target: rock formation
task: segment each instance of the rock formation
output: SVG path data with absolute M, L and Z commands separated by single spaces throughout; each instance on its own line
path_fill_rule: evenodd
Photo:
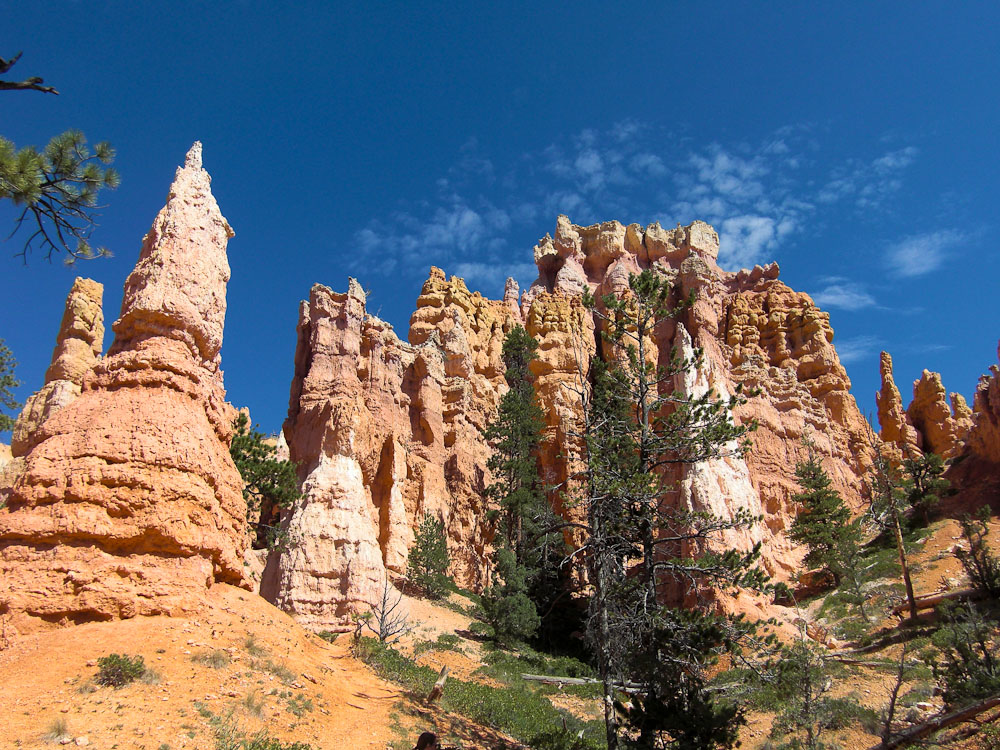
M 850 383 L 833 347 L 828 315 L 779 281 L 776 264 L 731 274 L 717 266 L 718 235 L 703 221 L 674 229 L 609 222 L 581 228 L 560 216 L 554 235 L 541 239 L 533 252 L 540 276 L 517 300 L 517 286 L 509 281 L 502 301 L 489 301 L 433 268 L 411 320 L 408 344 L 400 341 L 385 323 L 365 313 L 365 295 L 353 279 L 345 295 L 317 285 L 301 308 L 295 373 L 284 431 L 293 461 L 299 462 L 304 495 L 288 522 L 301 543 L 280 557 L 274 601 L 313 628 L 346 628 L 352 611 L 367 609 L 381 591 L 387 573 L 404 571 L 407 547 L 424 513 L 436 514 L 446 522 L 455 574 L 464 585 L 482 585 L 489 541 L 483 525 L 488 447 L 480 435 L 505 389 L 500 353 L 505 332 L 520 321 L 539 342 L 535 388 L 547 422 L 539 462 L 544 483 L 565 488 L 580 454 L 580 399 L 587 363 L 598 346 L 597 319 L 582 303 L 582 292 L 622 294 L 630 274 L 651 266 L 673 283 L 675 302 L 694 292 L 698 301 L 676 320 L 663 321 L 649 348 L 665 365 L 673 349 L 704 352 L 702 367 L 675 385 L 694 396 L 710 388 L 723 397 L 742 385 L 761 390 L 734 414 L 740 422 L 758 421 L 753 450 L 746 458 L 724 458 L 677 470 L 678 503 L 726 516 L 742 508 L 765 519 L 754 528 L 729 534 L 722 543 L 743 548 L 762 542 L 766 567 L 781 579 L 792 574 L 800 556 L 783 534 L 797 511 L 790 498 L 798 489 L 793 466 L 804 455 L 803 438 L 810 436 L 836 488 L 851 505 L 861 505 L 860 480 L 871 461 L 867 427 L 849 391 Z M 550 497 L 557 511 L 570 515 L 578 511 L 560 506 L 560 491 Z
M 904 412 L 901 395 L 893 380 L 892 360 L 888 352 L 882 352 L 880 366 L 882 387 L 876 398 L 881 439 L 890 451 L 894 460 L 918 456 L 924 453 L 935 453 L 946 459 L 952 459 L 961 453 L 969 430 L 972 425 L 972 413 L 962 396 L 957 393 L 950 393 L 950 400 L 942 383 L 940 374 L 924 370 L 921 376 L 913 385 L 913 399 Z
M 232 233 L 210 192 L 210 177 L 201 164 L 201 146 L 196 142 L 176 175 L 165 205 L 145 237 L 137 265 L 126 281 L 120 317 L 112 326 L 116 336 L 108 355 L 83 375 L 81 396 L 46 419 L 37 430 L 5 510 L 0 511 L 0 612 L 12 614 L 15 626 L 131 617 L 138 614 L 171 613 L 198 606 L 200 595 L 215 581 L 241 584 L 246 521 L 241 479 L 227 451 L 235 410 L 225 403 L 220 358 L 229 271 L 225 248 Z
M 104 320 L 102 305 L 103 285 L 89 279 L 77 278 L 68 296 L 51 363 L 46 373 L 44 387 L 28 399 L 13 429 L 11 448 L 14 457 L 25 456 L 37 443 L 38 429 L 52 414 L 69 404 L 80 395 L 84 377 L 97 362 L 103 348 Z
M 652 267 L 674 283 L 676 302 L 695 292 L 697 302 L 675 321 L 665 320 L 655 331 L 654 349 L 665 366 L 673 348 L 683 350 L 691 344 L 703 350 L 704 364 L 689 385 L 693 392 L 711 386 L 717 394 L 732 393 L 738 384 L 761 390 L 734 414 L 737 420 L 758 422 L 753 451 L 744 459 L 726 459 L 680 470 L 675 478 L 689 507 L 724 514 L 741 507 L 764 514 L 764 528 L 751 529 L 727 542 L 744 547 L 762 540 L 765 565 L 774 576 L 787 577 L 799 560 L 783 533 L 796 513 L 790 498 L 798 489 L 793 466 L 803 456 L 802 439 L 811 437 L 836 488 L 849 503 L 860 506 L 859 480 L 870 463 L 866 424 L 849 392 L 850 382 L 835 353 L 828 315 L 818 310 L 807 295 L 794 292 L 779 281 L 777 264 L 731 273 L 717 266 L 718 234 L 703 222 L 668 230 L 655 223 L 646 227 L 609 222 L 580 228 L 560 216 L 554 237 L 545 236 L 534 249 L 540 276 L 521 298 L 528 330 L 540 340 L 537 391 L 548 420 L 550 441 L 542 454 L 542 464 L 553 480 L 565 478 L 567 457 L 575 454 L 571 427 L 579 406 L 569 386 L 578 381 L 577 364 L 594 349 L 594 321 L 581 309 L 579 297 L 585 287 L 598 296 L 624 293 L 629 274 Z
M 921 437 L 921 448 L 926 453 L 935 453 L 946 459 L 951 459 L 960 453 L 972 423 L 971 412 L 961 394 L 951 393 L 951 406 L 939 374 L 924 369 L 919 380 L 914 382 L 913 391 L 913 399 L 907 409 L 907 415 L 910 421 Z
M 989 375 L 984 375 L 980 378 L 974 398 L 973 413 L 973 423 L 967 438 L 968 452 L 982 460 L 995 464 L 1000 464 L 1000 367 L 991 364 Z M 998 344 L 998 358 L 1000 358 L 1000 344 Z
M 490 301 L 468 291 L 462 279 L 448 279 L 435 267 L 424 286 L 411 321 L 409 343 L 400 341 L 389 325 L 365 312 L 366 295 L 353 278 L 344 294 L 316 284 L 300 309 L 295 369 L 284 432 L 291 460 L 299 464 L 303 498 L 291 511 L 288 524 L 298 543 L 278 558 L 275 590 L 263 592 L 309 627 L 320 629 L 346 629 L 354 612 L 367 610 L 381 593 L 388 573 L 403 574 L 414 533 L 426 513 L 443 519 L 449 539 L 453 575 L 467 586 L 484 582 L 486 538 L 482 495 L 488 449 L 480 434 L 498 404 L 503 388 L 502 341 L 515 316 L 509 303 Z
M 893 457 L 898 460 L 907 455 L 919 455 L 921 451 L 921 436 L 914 427 L 909 414 L 903 407 L 902 396 L 894 381 L 892 359 L 888 352 L 882 351 L 880 357 L 880 371 L 882 382 L 881 390 L 876 395 L 877 414 L 880 427 L 880 438 L 893 453 Z

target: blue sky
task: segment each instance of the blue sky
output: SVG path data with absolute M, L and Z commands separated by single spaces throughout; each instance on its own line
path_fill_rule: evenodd
M 978 376 L 996 362 L 999 261 L 997 230 L 1000 112 L 1000 7 L 994 3 L 618 2 L 457 4 L 189 2 L 1 2 L 0 58 L 25 51 L 13 74 L 43 76 L 61 95 L 11 91 L 0 98 L 0 134 L 20 145 L 41 144 L 69 127 L 116 146 L 122 187 L 107 194 L 95 240 L 115 255 L 68 269 L 35 253 L 22 265 L 19 236 L 0 244 L 0 335 L 18 358 L 21 401 L 41 384 L 72 278 L 84 274 L 104 283 L 106 319 L 118 317 L 123 279 L 190 143 L 200 138 L 219 204 L 235 231 L 223 365 L 229 397 L 270 432 L 279 428 L 287 408 L 298 305 L 315 281 L 343 291 L 351 274 L 373 292 L 369 308 L 393 324 L 402 338 L 429 265 L 438 265 L 490 296 L 499 296 L 507 273 L 526 286 L 534 279 L 531 248 L 563 212 L 576 223 L 709 220 L 722 235 L 721 262 L 730 269 L 777 260 L 786 284 L 809 293 L 828 312 L 862 412 L 873 412 L 880 349 L 891 351 L 904 400 L 923 367 L 942 372 L 946 388 L 971 396 Z M 13 210 L 2 204 L 0 228 L 12 225 Z

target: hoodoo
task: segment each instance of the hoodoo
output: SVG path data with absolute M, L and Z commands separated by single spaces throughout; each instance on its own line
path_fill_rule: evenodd
M 407 549 L 423 517 L 429 513 L 445 521 L 453 572 L 464 585 L 481 586 L 488 574 L 489 533 L 482 490 L 492 481 L 485 468 L 490 449 L 481 433 L 506 389 L 500 353 L 505 332 L 521 321 L 538 342 L 535 389 L 547 423 L 538 466 L 556 511 L 570 516 L 576 511 L 561 504 L 579 456 L 581 374 L 598 347 L 600 322 L 582 303 L 583 292 L 621 294 L 631 274 L 650 267 L 671 280 L 676 303 L 694 291 L 697 301 L 677 319 L 657 326 L 653 347 L 664 364 L 673 350 L 704 353 L 700 370 L 672 386 L 688 393 L 732 394 L 740 383 L 760 391 L 735 412 L 734 419 L 759 423 L 748 457 L 715 459 L 694 467 L 678 467 L 670 478 L 677 489 L 673 502 L 724 516 L 743 510 L 764 520 L 721 541 L 745 549 L 760 541 L 765 566 L 780 579 L 792 576 L 800 556 L 783 533 L 797 513 L 790 496 L 798 490 L 793 465 L 804 454 L 803 437 L 810 437 L 835 487 L 848 502 L 859 507 L 861 479 L 870 464 L 866 424 L 849 392 L 850 382 L 835 353 L 829 315 L 779 281 L 777 264 L 731 274 L 717 266 L 718 235 L 703 221 L 675 229 L 608 222 L 582 228 L 560 216 L 553 236 L 541 239 L 533 252 L 540 276 L 517 300 L 517 285 L 508 281 L 502 301 L 491 301 L 468 291 L 463 281 L 432 268 L 411 320 L 408 344 L 400 341 L 385 323 L 365 312 L 365 293 L 353 279 L 346 294 L 317 285 L 301 308 L 295 373 L 284 434 L 303 481 L 303 497 L 286 521 L 299 544 L 278 559 L 275 602 L 312 628 L 346 628 L 353 612 L 366 611 L 380 594 L 387 574 L 405 571 Z
M 172 613 L 199 606 L 201 594 L 214 582 L 243 583 L 242 556 L 246 541 L 242 480 L 227 451 L 235 410 L 225 402 L 220 360 L 229 270 L 225 247 L 233 233 L 212 195 L 209 175 L 201 166 L 201 143 L 195 143 L 178 169 L 166 203 L 144 239 L 138 263 L 126 281 L 120 317 L 112 326 L 116 337 L 108 355 L 85 371 L 80 396 L 49 416 L 33 433 L 22 471 L 0 516 L 0 611 L 10 614 L 15 626 L 123 618 L 143 614 Z M 96 338 L 76 337 L 92 345 Z

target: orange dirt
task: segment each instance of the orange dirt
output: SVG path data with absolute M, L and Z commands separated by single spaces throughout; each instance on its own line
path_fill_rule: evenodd
M 314 749 L 412 747 L 421 730 L 437 731 L 445 744 L 469 747 L 501 747 L 511 744 L 506 737 L 429 706 L 379 677 L 349 654 L 350 635 L 343 635 L 332 645 L 299 627 L 292 619 L 257 596 L 233 587 L 218 584 L 210 591 L 210 608 L 194 618 L 147 617 L 48 630 L 9 640 L 0 654 L 0 748 L 47 748 L 55 746 L 45 738 L 57 720 L 63 720 L 73 741 L 103 750 L 206 749 L 215 747 L 215 730 L 205 712 L 228 716 L 248 735 L 263 729 L 286 742 L 307 742 Z M 93 686 L 91 679 L 97 674 L 97 658 L 113 653 L 139 655 L 160 677 L 156 684 L 137 682 L 120 689 Z M 219 668 L 193 661 L 191 657 L 221 649 L 230 655 L 230 663 Z M 443 621 L 451 612 L 435 607 L 427 621 Z M 259 714 L 247 705 L 257 701 Z

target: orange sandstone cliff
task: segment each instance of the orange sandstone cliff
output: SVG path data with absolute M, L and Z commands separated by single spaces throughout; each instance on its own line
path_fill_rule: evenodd
M 403 573 L 416 528 L 427 514 L 444 521 L 451 552 L 452 572 L 464 585 L 479 586 L 485 582 L 486 552 L 484 489 L 487 484 L 485 466 L 489 451 L 480 433 L 496 408 L 505 385 L 501 357 L 502 342 L 516 315 L 510 305 L 470 293 L 461 279 L 447 279 L 439 269 L 432 269 L 412 316 L 408 343 L 400 340 L 389 325 L 365 312 L 366 294 L 353 278 L 344 294 L 316 284 L 299 311 L 298 338 L 288 417 L 283 430 L 292 460 L 298 463 L 303 495 L 285 521 L 297 544 L 269 562 L 261 592 L 310 628 L 345 629 L 356 611 L 366 610 L 382 593 L 388 573 Z
M 246 540 L 242 480 L 228 453 L 234 410 L 225 402 L 220 359 L 229 271 L 225 248 L 232 232 L 211 194 L 209 174 L 201 167 L 201 143 L 194 144 L 176 175 L 166 202 L 144 240 L 137 265 L 126 281 L 120 317 L 112 326 L 116 337 L 106 358 L 88 362 L 99 350 L 99 315 L 93 310 L 98 289 L 79 289 L 87 301 L 66 306 L 71 336 L 62 337 L 46 380 L 80 382 L 80 395 L 46 417 L 25 442 L 24 466 L 0 515 L 0 613 L 8 614 L 16 627 L 130 617 L 139 614 L 171 613 L 198 607 L 202 593 L 215 581 L 240 584 L 243 580 L 242 558 Z
M 483 585 L 490 541 L 484 527 L 487 446 L 481 434 L 506 388 L 500 354 L 503 338 L 513 324 L 522 323 L 539 341 L 535 388 L 547 422 L 538 464 L 557 512 L 574 513 L 560 503 L 579 456 L 580 397 L 587 360 L 597 349 L 599 320 L 581 304 L 583 292 L 622 294 L 630 274 L 651 267 L 671 281 L 677 302 L 695 291 L 696 303 L 675 321 L 665 321 L 657 328 L 651 350 L 665 364 L 674 350 L 703 350 L 703 365 L 671 386 L 695 396 L 710 389 L 724 398 L 742 384 L 760 391 L 735 413 L 735 420 L 758 423 L 753 450 L 746 458 L 722 458 L 676 470 L 676 503 L 726 516 L 742 508 L 764 519 L 751 529 L 729 533 L 723 543 L 742 548 L 761 542 L 765 567 L 780 579 L 792 576 L 801 555 L 783 535 L 796 512 L 790 496 L 798 490 L 793 468 L 804 452 L 803 438 L 811 438 L 837 490 L 854 506 L 861 505 L 860 480 L 870 463 L 866 423 L 849 391 L 851 384 L 836 354 L 828 315 L 778 280 L 777 264 L 731 273 L 717 266 L 718 235 L 703 221 L 674 229 L 609 222 L 581 228 L 560 216 L 554 236 L 541 239 L 533 252 L 540 276 L 517 301 L 517 285 L 509 281 L 501 302 L 470 294 L 462 281 L 433 268 L 411 320 L 408 344 L 400 341 L 385 323 L 365 312 L 365 294 L 353 279 L 345 294 L 317 285 L 301 308 L 296 363 L 285 433 L 292 460 L 299 462 L 304 496 L 286 521 L 300 544 L 272 562 L 273 588 L 263 593 L 313 628 L 346 628 L 353 612 L 366 610 L 381 592 L 387 574 L 405 571 L 408 544 L 425 513 L 445 520 L 455 575 L 465 585 Z

